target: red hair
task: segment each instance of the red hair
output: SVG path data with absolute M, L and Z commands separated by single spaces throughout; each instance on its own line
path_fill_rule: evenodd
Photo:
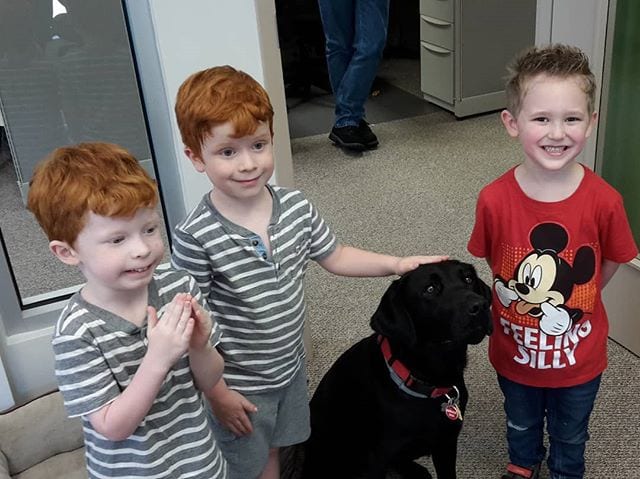
M 246 73 L 227 65 L 210 68 L 193 74 L 186 79 L 179 88 L 176 100 L 175 111 L 183 143 L 198 156 L 201 152 L 201 147 L 213 127 L 226 122 L 231 122 L 235 128 L 234 137 L 242 137 L 253 133 L 261 122 L 267 122 L 273 137 L 273 109 L 267 92 L 256 80 Z
M 75 146 L 62 147 L 55 150 L 36 167 L 30 182 L 27 207 L 35 216 L 49 240 L 60 240 L 72 245 L 84 227 L 88 211 L 106 217 L 132 217 L 139 208 L 153 208 L 159 203 L 156 183 L 132 155 L 126 150 L 116 145 L 107 143 L 82 143 Z

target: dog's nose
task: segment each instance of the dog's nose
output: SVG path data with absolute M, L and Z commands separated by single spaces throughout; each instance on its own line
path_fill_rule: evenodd
M 471 316 L 476 316 L 485 311 L 488 307 L 488 302 L 482 299 L 478 299 L 469 303 L 468 308 L 468 314 Z

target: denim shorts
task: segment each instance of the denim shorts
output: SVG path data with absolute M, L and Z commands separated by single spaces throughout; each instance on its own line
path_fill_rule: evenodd
M 249 415 L 252 422 L 253 432 L 246 436 L 237 436 L 220 424 L 210 412 L 210 417 L 215 437 L 228 463 L 229 479 L 254 479 L 261 473 L 267 462 L 269 450 L 297 444 L 306 441 L 310 434 L 309 401 L 306 370 L 303 364 L 288 386 L 274 391 L 255 394 L 242 394 L 259 409 Z

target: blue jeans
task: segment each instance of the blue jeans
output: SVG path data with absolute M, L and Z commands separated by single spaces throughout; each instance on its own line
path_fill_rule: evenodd
M 589 438 L 588 427 L 589 419 L 600 384 L 601 375 L 594 379 L 578 386 L 559 388 L 546 388 L 526 386 L 498 376 L 498 381 L 505 398 L 504 405 L 507 418 L 507 439 L 510 462 L 523 467 L 530 467 L 541 462 L 545 458 L 546 450 L 543 444 L 544 422 L 546 417 L 549 440 L 549 456 L 547 462 L 551 479 L 583 479 L 585 469 L 584 456 L 586 442 Z
M 335 99 L 335 127 L 356 126 L 364 116 L 364 105 L 370 92 L 386 42 L 389 12 L 389 0 L 318 0 L 319 8 L 325 34 L 327 63 L 330 80 Z

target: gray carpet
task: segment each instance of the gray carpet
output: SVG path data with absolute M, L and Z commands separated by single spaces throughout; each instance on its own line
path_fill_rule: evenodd
M 466 253 L 466 243 L 472 226 L 475 201 L 480 188 L 518 160 L 518 145 L 506 135 L 496 113 L 458 121 L 448 113 L 441 112 L 376 125 L 374 129 L 380 139 L 380 149 L 359 155 L 346 155 L 321 135 L 292 140 L 296 186 L 312 200 L 343 243 L 397 255 L 447 253 L 453 257 L 474 263 L 484 278 L 488 280 L 488 267 Z M 610 365 L 605 375 L 591 423 L 591 438 L 587 447 L 587 479 L 640 477 L 640 440 L 638 436 L 638 418 L 640 414 L 640 359 L 610 340 Z M 332 276 L 314 264 L 307 275 L 308 322 L 313 340 L 313 350 L 309 363 L 310 388 L 313 392 L 322 375 L 342 351 L 370 332 L 368 321 L 391 278 L 357 279 Z M 460 478 L 499 478 L 507 462 L 504 419 L 500 394 L 493 371 L 486 358 L 486 342 L 471 348 L 467 377 L 471 398 L 459 444 L 458 472 Z

